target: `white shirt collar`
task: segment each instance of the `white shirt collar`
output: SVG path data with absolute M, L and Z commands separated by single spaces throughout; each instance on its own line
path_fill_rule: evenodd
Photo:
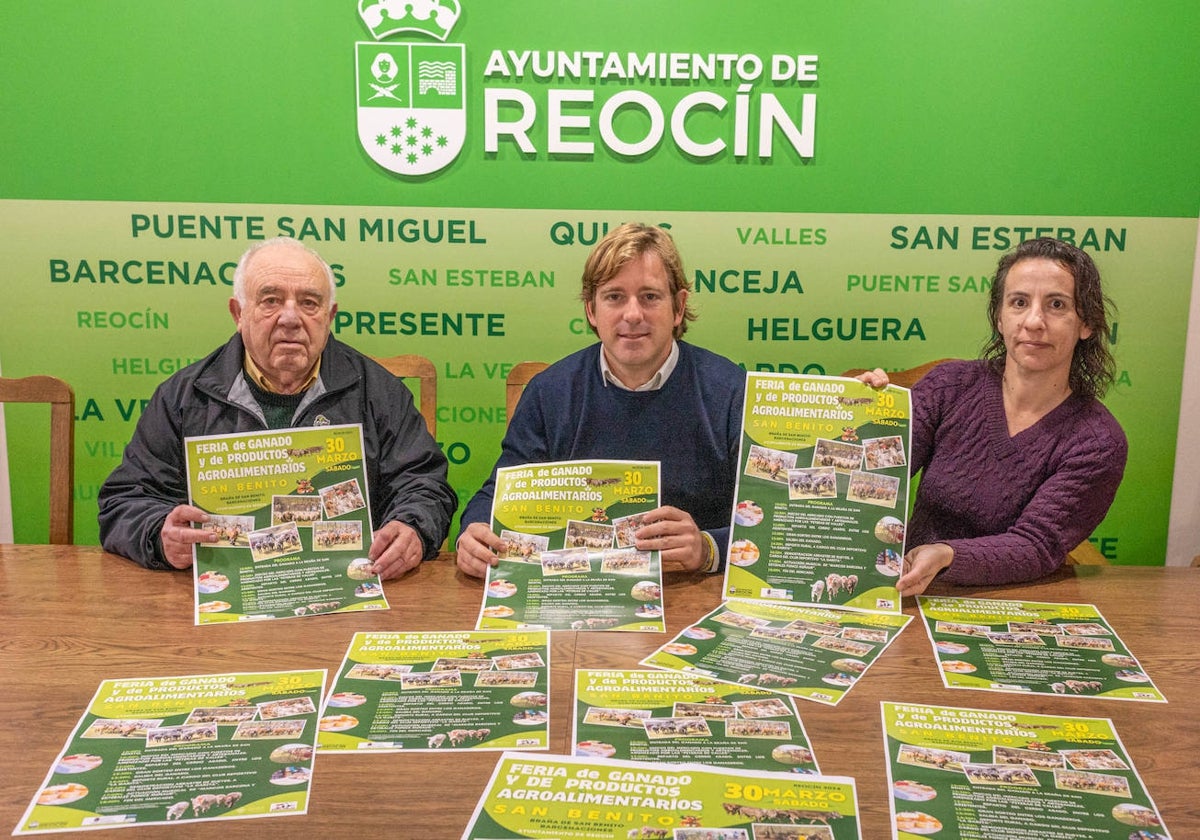
M 644 384 L 636 388 L 630 388 L 620 381 L 612 371 L 607 362 L 603 346 L 599 355 L 599 360 L 602 378 L 606 386 L 611 383 L 624 390 L 631 391 L 651 391 L 660 389 L 665 384 L 675 368 L 679 358 L 678 343 L 673 339 L 670 352 L 664 363 L 654 375 Z

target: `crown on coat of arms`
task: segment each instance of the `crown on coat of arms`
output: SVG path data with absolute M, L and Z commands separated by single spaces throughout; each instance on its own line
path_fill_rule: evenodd
M 441 41 L 445 40 L 457 22 L 462 11 L 457 0 L 358 0 L 359 15 L 376 40 L 400 32 L 411 31 L 425 33 Z

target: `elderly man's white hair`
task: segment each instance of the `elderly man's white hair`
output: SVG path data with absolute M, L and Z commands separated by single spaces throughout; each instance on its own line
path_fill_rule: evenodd
M 286 236 L 280 236 L 258 242 L 248 248 L 239 259 L 235 271 L 233 282 L 233 295 L 240 305 L 246 306 L 246 267 L 254 255 L 262 249 L 272 246 L 283 246 L 298 249 L 314 257 L 320 265 L 328 282 L 329 290 L 327 308 L 331 309 L 336 301 L 336 288 L 335 279 L 331 268 L 321 255 L 294 238 Z

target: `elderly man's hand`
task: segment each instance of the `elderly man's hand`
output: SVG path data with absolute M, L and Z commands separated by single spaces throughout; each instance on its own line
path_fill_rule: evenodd
M 160 534 L 160 541 L 164 556 L 169 565 L 178 569 L 190 568 L 193 562 L 192 545 L 199 543 L 215 543 L 218 539 L 215 533 L 192 527 L 192 523 L 203 523 L 209 521 L 209 515 L 199 508 L 189 505 L 179 505 L 170 511 L 163 524 Z
M 424 549 L 421 538 L 413 528 L 398 521 L 390 521 L 374 532 L 374 537 L 368 552 L 368 558 L 373 561 L 373 571 L 385 580 L 396 578 L 420 565 L 424 553 Z
M 459 569 L 464 573 L 473 577 L 485 577 L 489 566 L 494 566 L 498 564 L 496 553 L 505 549 L 507 543 L 496 535 L 484 523 L 476 522 L 470 524 L 460 535 L 456 544 L 456 562 Z
M 645 524 L 634 533 L 638 550 L 658 550 L 664 566 L 670 563 L 678 564 L 688 571 L 698 571 L 706 567 L 709 559 L 708 542 L 689 513 L 671 506 L 663 506 L 643 514 L 642 519 Z

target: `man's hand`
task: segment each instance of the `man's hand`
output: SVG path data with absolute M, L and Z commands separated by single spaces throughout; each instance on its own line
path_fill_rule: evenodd
M 373 561 L 373 571 L 385 580 L 396 578 L 420 565 L 424 552 L 424 548 L 420 537 L 412 527 L 397 521 L 390 521 L 375 532 L 367 557 Z
M 192 527 L 192 523 L 203 523 L 209 521 L 209 515 L 199 508 L 189 505 L 180 505 L 171 510 L 164 521 L 160 534 L 160 541 L 164 556 L 169 565 L 177 569 L 185 569 L 191 567 L 193 563 L 192 545 L 199 543 L 215 543 L 218 539 L 215 533 Z
M 664 563 L 676 563 L 688 571 L 698 571 L 706 567 L 709 559 L 708 543 L 690 514 L 672 506 L 663 506 L 643 514 L 644 525 L 635 532 L 636 546 L 639 550 L 658 550 Z
M 482 521 L 470 524 L 460 535 L 456 544 L 456 562 L 459 569 L 467 575 L 480 578 L 485 577 L 488 567 L 498 565 L 496 553 L 506 548 L 506 542 L 496 535 Z
M 902 573 L 897 582 L 897 587 L 901 596 L 915 596 L 923 593 L 941 570 L 950 566 L 953 560 L 954 552 L 950 546 L 942 543 L 935 543 L 916 547 L 906 553 L 902 565 Z

